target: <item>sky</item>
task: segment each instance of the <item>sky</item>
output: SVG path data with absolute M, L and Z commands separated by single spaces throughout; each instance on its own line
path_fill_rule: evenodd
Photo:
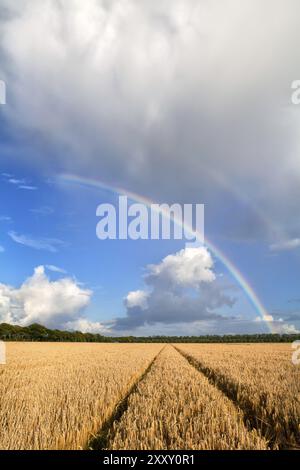
M 300 38 L 298 23 L 300 6 L 297 0 L 218 0 L 110 1 L 0 0 L 0 79 L 6 84 L 6 104 L 0 104 L 0 322 L 27 325 L 36 322 L 52 327 L 114 335 L 277 333 L 294 333 L 300 331 L 300 221 L 299 217 L 300 179 L 299 141 L 300 106 L 292 102 L 292 83 L 300 78 L 300 57 L 296 47 Z M 118 206 L 119 196 L 127 194 L 129 205 L 146 200 L 162 204 L 205 204 L 205 246 L 187 247 L 185 240 L 101 240 L 95 235 L 99 217 L 95 214 L 100 203 Z

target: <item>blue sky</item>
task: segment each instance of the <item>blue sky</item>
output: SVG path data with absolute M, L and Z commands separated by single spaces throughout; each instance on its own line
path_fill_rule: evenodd
M 298 32 L 295 11 L 300 7 L 291 0 L 283 11 L 281 2 L 272 2 L 273 13 L 282 18 L 280 35 L 269 15 L 268 3 L 246 1 L 246 12 L 230 0 L 224 21 L 224 7 L 217 2 L 184 2 L 179 0 L 159 6 L 130 2 L 124 10 L 115 1 L 109 6 L 100 0 L 59 7 L 53 0 L 43 3 L 30 0 L 26 2 L 0 2 L 0 9 L 6 12 L 1 21 L 0 78 L 6 82 L 7 102 L 0 110 L 0 320 L 23 324 L 35 321 L 56 327 L 117 334 L 185 334 L 257 332 L 297 332 L 300 328 L 299 256 L 300 236 L 298 209 L 300 172 L 297 135 L 300 109 L 290 104 L 290 85 L 299 73 L 291 49 Z M 117 186 L 160 203 L 205 203 L 205 234 L 244 276 L 264 307 L 264 319 L 238 281 L 209 246 L 193 252 L 186 251 L 184 240 L 99 240 L 96 236 L 96 207 L 102 203 L 118 203 Z M 111 190 L 64 181 L 60 176 L 65 173 L 105 183 Z M 273 49 L 278 43 L 278 55 L 270 57 L 270 37 Z M 42 30 L 44 43 L 38 44 L 35 38 Z M 259 32 L 264 33 L 264 41 L 259 40 Z M 255 35 L 251 23 L 258 29 Z

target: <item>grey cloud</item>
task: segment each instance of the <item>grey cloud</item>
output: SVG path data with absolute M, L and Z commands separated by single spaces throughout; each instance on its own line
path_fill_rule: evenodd
M 283 320 L 285 322 L 295 322 L 299 324 L 300 326 L 300 311 L 295 311 L 293 312 L 285 312 L 281 314 L 277 314 L 275 317 L 278 321 L 278 318 Z
M 270 250 L 273 251 L 288 251 L 296 249 L 300 247 L 300 238 L 292 238 L 294 239 L 282 240 L 281 241 L 271 244 L 270 246 Z
M 124 330 L 122 330 L 122 334 L 129 335 L 144 336 L 151 335 L 171 335 L 178 336 L 179 334 L 183 336 L 212 335 L 222 335 L 226 334 L 230 335 L 243 334 L 256 334 L 269 333 L 270 331 L 267 325 L 263 322 L 257 322 L 247 319 L 220 317 L 184 323 L 161 323 L 145 324 L 140 326 L 132 325 L 128 323 L 124 323 Z M 278 322 L 274 321 L 272 325 L 274 331 L 276 331 L 280 334 L 289 333 L 299 333 L 300 324 L 292 325 L 282 322 Z M 113 335 L 119 335 L 119 330 L 113 332 Z
M 225 318 L 209 310 L 210 304 L 215 302 L 208 302 L 208 298 L 202 298 L 201 295 L 194 298 L 187 295 L 177 294 L 169 291 L 161 292 L 163 291 L 155 292 L 148 298 L 148 308 L 144 309 L 137 307 L 127 308 L 126 317 L 118 318 L 116 322 L 113 326 L 113 330 L 125 330 L 130 328 L 134 328 L 145 325 L 153 325 L 157 323 L 167 324 L 184 323 L 189 323 L 201 320 L 218 320 Z
M 227 191 L 238 199 L 246 195 L 254 208 L 259 207 L 279 232 L 289 232 L 294 201 L 299 200 L 300 169 L 297 154 L 300 111 L 290 106 L 291 82 L 298 77 L 300 62 L 295 50 L 300 34 L 298 24 L 300 6 L 297 0 L 248 0 L 241 3 L 236 0 L 227 1 L 169 0 L 163 2 L 133 1 L 123 2 L 98 0 L 66 2 L 25 0 L 16 2 L 1 1 L 5 13 L 1 26 L 2 67 L 11 97 L 5 114 L 18 128 L 26 129 L 54 151 L 35 154 L 34 164 L 52 171 L 71 171 L 103 179 L 107 182 L 127 187 L 159 200 L 190 202 L 210 202 Z M 42 35 L 43 40 L 39 45 L 35 38 Z M 177 182 L 178 174 L 182 180 L 179 188 Z
M 163 324 L 191 323 L 199 321 L 226 320 L 226 317 L 219 314 L 218 309 L 225 306 L 231 308 L 236 301 L 228 295 L 228 286 L 214 276 L 212 259 L 208 251 L 204 248 L 191 249 L 187 248 L 174 254 L 165 257 L 159 264 L 149 266 L 145 278 L 149 291 L 140 291 L 130 292 L 124 301 L 126 309 L 126 317 L 118 318 L 112 326 L 112 330 L 124 330 L 141 327 L 146 325 Z M 197 284 L 190 281 L 197 279 Z

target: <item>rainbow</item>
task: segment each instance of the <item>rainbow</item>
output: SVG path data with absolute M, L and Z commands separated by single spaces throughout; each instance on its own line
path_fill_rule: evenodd
M 232 262 L 223 251 L 222 251 L 212 242 L 205 237 L 205 244 L 210 250 L 222 263 L 230 273 L 239 285 L 263 322 L 265 323 L 271 333 L 274 333 L 271 317 L 263 305 L 258 296 L 249 282 L 236 266 Z M 123 188 L 106 184 L 101 181 L 70 174 L 62 174 L 57 176 L 57 182 L 75 184 L 85 187 L 95 188 L 108 191 L 127 196 L 132 201 L 141 203 L 150 208 L 155 202 L 150 199 Z M 185 230 L 191 233 L 194 233 L 193 227 L 184 226 Z M 163 216 L 170 218 L 169 212 L 162 210 L 161 212 Z M 182 220 L 171 219 L 173 222 L 178 224 L 183 225 Z

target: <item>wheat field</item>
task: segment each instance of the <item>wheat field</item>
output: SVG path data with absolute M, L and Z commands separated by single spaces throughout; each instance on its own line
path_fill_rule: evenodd
M 7 366 L 0 366 L 0 449 L 73 449 L 84 448 L 91 434 L 95 433 L 112 412 L 114 408 L 161 349 L 160 345 L 145 345 L 50 343 L 8 343 L 7 348 Z
M 209 383 L 207 379 L 196 371 L 173 347 L 168 345 L 159 356 L 145 380 L 140 383 L 137 392 L 130 397 L 128 410 L 113 431 L 114 436 L 110 448 L 115 449 L 198 449 L 202 450 L 211 449 L 227 450 L 232 449 L 267 449 L 267 443 L 254 431 L 250 432 L 245 428 L 241 414 L 230 401 Z M 145 420 L 143 410 L 147 410 L 147 416 Z
M 7 343 L 7 365 L 0 365 L 0 449 L 236 449 L 264 449 L 299 448 L 300 384 L 300 369 L 291 363 L 291 345 L 266 345 L 177 344 L 171 345 L 151 344 L 33 343 Z
M 281 344 L 229 345 L 209 345 L 179 345 L 179 350 L 199 369 L 209 377 L 212 383 L 218 387 L 235 401 L 253 423 L 268 439 L 272 443 L 273 447 L 296 448 L 300 447 L 300 368 L 294 365 L 291 360 L 291 345 Z

